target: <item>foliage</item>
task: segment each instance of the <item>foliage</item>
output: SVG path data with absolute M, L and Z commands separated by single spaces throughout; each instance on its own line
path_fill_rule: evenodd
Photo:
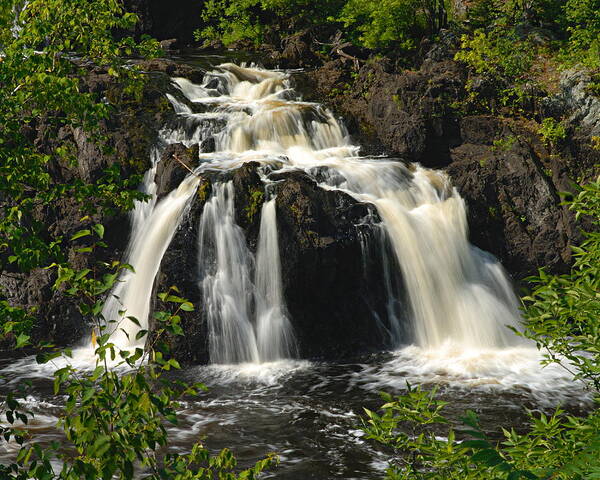
M 96 363 L 94 370 L 80 371 L 70 365 L 57 369 L 54 374 L 54 393 L 67 397 L 58 422 L 67 440 L 60 445 L 42 446 L 26 432 L 30 414 L 22 410 L 16 395 L 10 394 L 0 408 L 10 424 L 0 428 L 0 433 L 6 442 L 12 440 L 22 445 L 13 464 L 0 467 L 0 477 L 8 479 L 65 480 L 88 479 L 132 479 L 142 471 L 147 479 L 254 479 L 260 472 L 276 463 L 276 457 L 270 455 L 251 468 L 236 473 L 236 460 L 227 448 L 214 457 L 201 443 L 196 443 L 187 455 L 168 452 L 167 423 L 177 424 L 178 400 L 185 396 L 197 396 L 205 387 L 201 384 L 188 385 L 182 382 L 171 382 L 162 378 L 163 372 L 181 368 L 175 358 L 167 358 L 165 345 L 161 341 L 163 334 L 184 335 L 180 325 L 180 311 L 193 311 L 194 305 L 179 296 L 176 287 L 158 295 L 162 303 L 174 307 L 171 312 L 163 311 L 154 314 L 157 326 L 145 349 L 121 350 L 111 340 L 111 333 L 122 327 L 122 322 L 133 322 L 138 328 L 136 340 L 146 335 L 138 320 L 121 311 L 119 319 L 105 319 L 102 314 L 103 298 L 116 284 L 123 269 L 133 269 L 128 265 L 115 262 L 109 265 L 99 264 L 99 270 L 108 271 L 97 278 L 96 269 L 75 270 L 67 264 L 49 266 L 58 270 L 54 289 L 65 289 L 66 294 L 80 299 L 79 309 L 94 325 L 99 334 L 92 342 L 95 348 Z M 90 251 L 103 247 L 104 227 L 96 224 L 76 233 L 71 240 L 86 239 Z M 39 364 L 52 361 L 63 354 L 59 349 L 37 355 Z M 27 338 L 21 338 L 18 348 L 27 344 Z
M 549 117 L 550 118 L 544 118 L 540 127 L 538 131 L 544 140 L 545 143 L 551 146 L 557 145 L 558 143 L 566 138 L 566 130 L 563 124 L 557 121 L 553 118 Z
M 600 234 L 600 179 L 582 187 L 576 197 L 569 204 L 571 209 L 575 210 L 577 217 L 586 216 L 593 227 L 591 232 L 584 232 L 585 239 L 581 245 L 572 248 L 575 261 L 570 273 L 561 275 L 549 275 L 542 270 L 537 277 L 528 279 L 538 286 L 530 295 L 524 298 L 527 323 L 526 335 L 537 342 L 539 348 L 547 350 L 547 362 L 558 362 L 575 373 L 577 377 L 589 383 L 596 391 L 600 391 L 600 326 L 597 321 L 600 316 Z
M 600 0 L 568 0 L 565 6 L 565 10 L 568 23 L 568 31 L 570 35 L 568 48 L 571 54 L 579 61 L 593 68 L 600 68 Z
M 449 421 L 441 414 L 445 403 L 435 399 L 435 393 L 409 387 L 408 394 L 394 398 L 385 394 L 381 414 L 367 410 L 364 429 L 368 437 L 392 448 L 396 453 L 385 478 L 392 479 L 491 479 L 583 479 L 600 478 L 600 409 L 581 418 L 570 416 L 558 408 L 552 416 L 529 414 L 529 431 L 523 434 L 503 429 L 503 440 L 493 441 L 484 434 L 474 413 L 469 411 L 462 421 L 466 429 L 456 431 L 447 427 Z M 558 363 L 573 373 L 576 379 L 586 382 L 596 396 L 600 391 L 600 276 L 600 179 L 582 187 L 576 198 L 568 203 L 578 217 L 588 216 L 594 231 L 585 234 L 586 240 L 578 247 L 573 247 L 576 262 L 568 274 L 550 276 L 542 270 L 538 277 L 528 279 L 538 284 L 537 288 L 524 299 L 526 326 L 525 335 L 547 352 L 545 363 Z
M 382 395 L 386 403 L 381 408 L 381 414 L 367 410 L 363 428 L 368 438 L 393 448 L 394 455 L 385 477 L 390 480 L 411 479 L 461 480 L 528 479 L 572 479 L 595 478 L 600 472 L 600 457 L 596 454 L 600 448 L 600 411 L 594 412 L 584 419 L 566 415 L 560 409 L 550 416 L 529 414 L 532 429 L 523 435 L 513 430 L 503 430 L 503 439 L 499 441 L 490 439 L 481 429 L 478 418 L 474 412 L 468 411 L 462 420 L 463 426 L 457 430 L 449 427 L 449 421 L 442 414 L 445 403 L 435 398 L 435 391 L 429 392 L 409 387 L 405 395 L 394 398 L 386 394 Z
M 203 29 L 196 32 L 196 37 L 207 42 L 220 41 L 227 46 L 239 41 L 249 41 L 257 45 L 266 41 L 268 36 L 275 32 L 282 36 L 294 33 L 310 26 L 326 23 L 328 17 L 337 13 L 342 4 L 342 0 L 325 0 L 321 2 L 315 2 L 311 0 L 208 0 L 204 5 L 202 18 L 206 25 Z
M 395 46 L 403 50 L 412 50 L 415 46 L 415 41 L 412 34 L 422 27 L 417 23 L 418 17 L 414 14 L 418 4 L 417 0 L 385 0 L 381 2 L 354 0 L 349 0 L 341 12 L 340 19 L 347 28 L 354 34 L 355 43 L 371 49 L 388 48 Z
M 531 67 L 533 59 L 531 53 L 533 46 L 528 40 L 521 40 L 513 33 L 507 33 L 499 28 L 488 33 L 482 30 L 477 30 L 471 35 L 464 34 L 461 38 L 461 49 L 455 54 L 455 59 L 464 63 L 475 73 L 482 76 L 491 84 L 495 91 L 494 96 L 498 98 L 503 105 L 518 105 L 524 95 L 523 85 L 530 81 L 528 73 Z
M 0 27 L 0 171 L 0 195 L 3 214 L 0 220 L 0 263 L 8 262 L 26 271 L 55 259 L 61 259 L 61 238 L 51 238 L 34 213 L 39 206 L 50 205 L 63 197 L 70 197 L 91 207 L 93 202 L 101 208 L 129 209 L 140 195 L 127 180 L 122 180 L 117 164 L 96 181 L 88 183 L 75 179 L 69 181 L 57 178 L 51 173 L 59 167 L 74 166 L 76 159 L 73 145 L 65 143 L 53 149 L 40 147 L 33 136 L 37 128 L 50 137 L 61 132 L 80 130 L 102 147 L 104 138 L 100 134 L 99 125 L 109 116 L 112 107 L 97 94 L 83 91 L 78 76 L 83 76 L 83 64 L 104 65 L 110 74 L 121 79 L 130 93 L 139 89 L 142 78 L 136 69 L 124 66 L 120 57 L 135 54 L 150 55 L 158 52 L 157 43 L 147 39 L 137 44 L 130 36 L 117 41 L 111 36 L 114 29 L 129 29 L 135 22 L 137 17 L 123 11 L 121 3 L 115 0 L 90 1 L 46 0 L 32 0 L 26 3 L 14 0 L 7 3 L 0 12 L 4 20 Z
M 145 197 L 135 189 L 140 178 L 124 178 L 120 166 L 116 163 L 86 183 L 77 175 L 60 175 L 57 171 L 77 168 L 77 148 L 72 141 L 54 142 L 47 139 L 65 137 L 74 132 L 83 132 L 87 139 L 106 152 L 106 139 L 99 128 L 112 112 L 113 106 L 99 95 L 83 89 L 79 78 L 85 74 L 84 65 L 102 65 L 114 78 L 118 77 L 124 91 L 134 96 L 142 87 L 143 75 L 123 63 L 122 56 L 136 55 L 153 55 L 159 52 L 156 40 L 145 39 L 137 44 L 130 36 L 115 41 L 111 32 L 130 29 L 138 18 L 124 11 L 121 2 L 116 0 L 29 0 L 11 0 L 1 3 L 0 12 L 0 146 L 0 267 L 15 272 L 26 271 L 55 262 L 65 262 L 65 239 L 51 232 L 38 212 L 51 210 L 66 199 L 79 203 L 82 210 L 92 213 L 98 209 L 114 211 L 131 209 L 134 200 Z M 19 338 L 33 323 L 31 312 L 21 311 L 2 299 L 0 291 L 0 316 L 4 333 Z
M 382 50 L 395 48 L 407 51 L 416 48 L 418 39 L 428 34 L 434 34 L 446 26 L 447 20 L 446 7 L 444 1 L 434 0 L 430 1 L 416 0 L 385 0 L 380 2 L 359 0 L 349 0 L 342 10 L 338 19 L 349 29 L 349 36 L 356 44 L 375 50 Z
M 418 38 L 424 35 L 434 34 L 447 25 L 447 14 L 446 5 L 443 0 L 386 0 L 379 2 L 372 0 L 328 0 L 321 2 L 306 0 L 283 1 L 279 0 L 209 0 L 204 6 L 202 17 L 208 26 L 197 32 L 197 38 L 210 42 L 217 40 L 229 45 L 242 40 L 247 40 L 256 44 L 295 33 L 307 28 L 318 26 L 325 31 L 333 32 L 342 26 L 346 28 L 346 37 L 357 45 L 376 50 L 395 48 L 410 50 L 416 46 Z

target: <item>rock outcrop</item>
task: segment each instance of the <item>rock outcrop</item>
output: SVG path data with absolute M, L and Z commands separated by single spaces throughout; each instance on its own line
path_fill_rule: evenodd
M 386 299 L 381 284 L 381 259 L 377 254 L 369 260 L 369 268 L 365 269 L 363 249 L 369 241 L 375 241 L 378 218 L 372 206 L 359 203 L 343 192 L 323 190 L 303 172 L 292 172 L 271 175 L 277 182 L 270 193 L 277 195 L 276 203 L 284 296 L 298 342 L 301 358 L 338 358 L 390 345 L 386 320 Z M 257 204 L 254 192 L 264 192 L 265 187 L 258 174 L 259 164 L 248 163 L 231 172 L 205 174 L 200 187 L 162 262 L 156 291 L 166 291 L 170 285 L 177 285 L 182 295 L 198 306 L 196 312 L 180 312 L 186 337 L 169 337 L 173 355 L 190 362 L 204 362 L 208 361 L 207 327 L 200 285 L 197 255 L 198 243 L 197 234 L 200 218 L 213 184 L 232 180 L 235 189 L 236 223 L 243 228 L 249 251 L 256 252 L 260 221 L 260 207 L 263 196 Z
M 84 185 L 94 185 L 110 168 L 113 174 L 128 180 L 128 188 L 135 190 L 141 179 L 141 175 L 150 167 L 150 149 L 156 144 L 159 128 L 173 112 L 164 94 L 169 89 L 169 78 L 163 74 L 151 74 L 138 99 L 129 97 L 103 68 L 93 68 L 81 81 L 81 90 L 102 94 L 115 106 L 110 117 L 100 123 L 99 131 L 102 141 L 92 141 L 90 134 L 79 128 L 63 127 L 58 130 L 41 117 L 36 125 L 29 124 L 27 133 L 32 143 L 42 152 L 53 152 L 57 146 L 69 147 L 76 157 L 75 163 L 53 161 L 47 166 L 51 181 L 58 184 L 80 182 Z M 74 269 L 93 268 L 100 276 L 102 271 L 96 267 L 98 261 L 119 258 L 126 247 L 129 235 L 128 213 L 116 211 L 93 197 L 78 199 L 67 194 L 51 203 L 34 209 L 32 218 L 23 221 L 37 222 L 48 239 L 62 238 L 63 252 L 65 258 Z M 78 299 L 66 296 L 64 286 L 55 291 L 52 287 L 56 279 L 55 269 L 36 269 L 27 273 L 21 273 L 8 262 L 3 262 L 5 270 L 0 273 L 0 288 L 11 305 L 32 309 L 38 319 L 33 334 L 34 339 L 43 339 L 63 345 L 71 344 L 81 339 L 85 331 L 89 329 L 77 308 Z M 88 245 L 88 239 L 69 240 L 75 233 L 97 223 L 104 224 L 107 248 L 100 248 L 91 253 L 78 251 Z M 0 207 L 11 204 L 6 199 Z
M 552 271 L 563 271 L 571 261 L 569 244 L 575 244 L 581 239 L 573 217 L 560 203 L 559 192 L 571 190 L 573 180 L 592 178 L 595 164 L 600 161 L 600 151 L 593 147 L 592 138 L 600 127 L 595 113 L 600 104 L 589 92 L 589 76 L 572 72 L 564 72 L 559 94 L 534 102 L 539 115 L 568 119 L 570 141 L 555 145 L 545 145 L 532 120 L 480 114 L 468 106 L 465 69 L 451 58 L 451 40 L 425 51 L 423 61 L 417 70 L 399 70 L 387 60 L 364 64 L 356 73 L 339 60 L 328 62 L 320 68 L 303 75 L 297 83 L 315 99 L 324 99 L 346 118 L 351 133 L 367 154 L 384 152 L 432 168 L 445 168 L 468 205 L 471 240 L 474 244 L 496 255 L 518 281 L 536 272 L 539 267 L 547 267 Z

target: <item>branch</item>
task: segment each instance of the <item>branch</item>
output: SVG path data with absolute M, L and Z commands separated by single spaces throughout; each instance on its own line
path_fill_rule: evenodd
M 187 170 L 193 175 L 196 176 L 200 178 L 200 175 L 199 175 L 193 171 L 190 167 L 179 158 L 177 154 L 173 154 L 173 158 L 178 162 Z

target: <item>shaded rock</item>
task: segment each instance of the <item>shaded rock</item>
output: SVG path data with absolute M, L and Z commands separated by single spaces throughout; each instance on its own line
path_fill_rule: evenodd
M 201 83 L 205 72 L 201 69 L 166 58 L 157 58 L 155 59 L 138 61 L 137 64 L 144 70 L 148 72 L 160 72 L 172 77 L 184 77 L 195 83 Z M 166 90 L 163 90 L 163 96 Z
M 333 100 L 334 106 L 351 119 L 349 126 L 353 134 L 359 133 L 358 139 L 362 141 L 362 136 L 376 137 L 388 153 L 400 156 L 406 160 L 417 161 L 426 166 L 437 167 L 447 165 L 450 161 L 450 149 L 460 143 L 458 121 L 451 104 L 464 96 L 464 74 L 458 64 L 452 61 L 437 62 L 425 61 L 418 72 L 388 73 L 385 63 L 368 64 L 362 67 L 353 81 L 349 80 L 338 62 L 330 62 L 310 75 L 317 92 L 327 95 L 336 89 L 347 89 L 347 93 Z
M 446 169 L 456 187 L 467 203 L 471 241 L 480 248 L 492 252 L 518 280 L 535 273 L 540 266 L 547 266 L 554 271 L 564 270 L 570 262 L 570 251 L 568 244 L 578 238 L 569 212 L 561 207 L 553 177 L 557 174 L 547 162 L 550 157 L 537 137 L 522 126 L 490 116 L 464 118 L 460 124 L 463 143 L 451 150 L 452 163 Z
M 298 340 L 302 357 L 337 358 L 380 347 L 388 342 L 382 325 L 378 326 L 377 317 L 385 319 L 385 299 L 379 282 L 365 276 L 363 268 L 363 255 L 360 234 L 372 234 L 369 225 L 358 226 L 369 218 L 374 222 L 378 218 L 372 206 L 359 203 L 343 192 L 322 190 L 304 173 L 294 172 L 284 177 L 276 186 L 277 196 L 277 209 L 283 282 L 286 301 Z M 377 259 L 370 259 L 375 265 Z
M 272 173 L 271 193 L 278 195 L 276 200 L 283 287 L 287 306 L 299 344 L 301 358 L 339 358 L 389 345 L 385 295 L 381 286 L 382 260 L 375 234 L 379 220 L 373 206 L 359 203 L 343 192 L 323 190 L 303 172 Z M 208 172 L 205 180 L 208 186 L 201 188 L 179 228 L 162 262 L 156 291 L 164 291 L 171 284 L 177 285 L 182 295 L 198 305 L 196 312 L 182 312 L 182 323 L 186 337 L 169 337 L 168 342 L 174 355 L 187 362 L 208 362 L 207 328 L 199 279 L 197 252 L 198 244 L 197 233 L 201 215 L 212 184 L 229 180 L 234 183 L 237 223 L 244 229 L 249 250 L 256 252 L 263 194 L 257 201 L 256 192 L 265 192 L 259 173 L 259 164 L 248 163 L 229 173 Z M 363 247 L 374 241 L 373 255 L 363 257 Z
M 282 40 L 282 51 L 272 54 L 272 62 L 277 63 L 284 68 L 302 68 L 315 66 L 320 60 L 315 54 L 312 45 L 312 31 L 306 30 L 287 37 Z
M 198 161 L 198 146 L 188 148 L 182 144 L 173 144 L 168 146 L 162 154 L 160 161 L 157 166 L 155 181 L 157 184 L 157 199 L 160 200 L 180 185 L 184 178 L 190 174 L 190 170 L 196 168 Z
M 135 27 L 135 35 L 147 34 L 159 40 L 175 39 L 177 48 L 194 42 L 194 31 L 202 26 L 201 17 L 204 2 L 195 0 L 175 0 L 168 2 L 157 0 L 125 0 L 125 10 L 138 14 L 139 20 Z

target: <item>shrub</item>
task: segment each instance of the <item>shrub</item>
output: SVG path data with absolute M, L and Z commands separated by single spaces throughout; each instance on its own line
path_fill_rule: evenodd
M 595 68 L 600 68 L 600 0 L 568 0 L 565 6 L 565 10 L 568 23 L 569 41 L 569 49 L 572 54 L 575 55 L 577 60 L 590 67 Z
M 544 118 L 540 127 L 538 131 L 541 136 L 546 144 L 550 146 L 556 146 L 558 143 L 566 138 L 567 134 L 565 126 L 561 122 L 557 122 L 554 118 Z

